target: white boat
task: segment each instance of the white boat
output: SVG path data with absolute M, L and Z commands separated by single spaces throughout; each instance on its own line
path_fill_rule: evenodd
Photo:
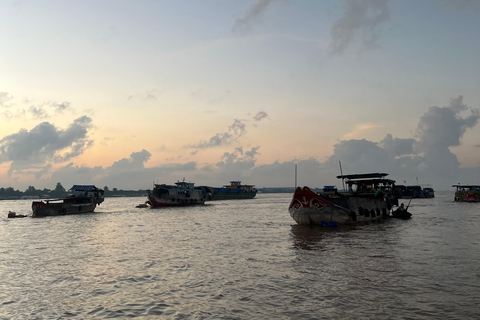
M 74 214 L 93 212 L 97 205 L 101 204 L 104 200 L 103 196 L 104 190 L 96 188 L 94 185 L 75 185 L 68 190 L 72 193 L 61 199 L 50 199 L 38 201 L 33 201 L 32 205 L 33 217 L 52 216 Z

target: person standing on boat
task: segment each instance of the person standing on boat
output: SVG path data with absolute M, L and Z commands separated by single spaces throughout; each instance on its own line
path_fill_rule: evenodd
M 378 187 L 378 188 L 375 193 L 375 197 L 378 198 L 379 198 L 383 197 L 384 193 L 381 187 Z

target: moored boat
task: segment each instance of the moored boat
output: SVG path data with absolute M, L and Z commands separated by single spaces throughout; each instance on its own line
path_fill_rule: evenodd
M 456 189 L 454 200 L 458 202 L 480 202 L 480 185 L 463 185 L 457 184 L 459 185 L 453 185 Z
M 33 217 L 52 216 L 74 214 L 93 212 L 97 205 L 101 204 L 104 200 L 103 193 L 104 195 L 104 190 L 98 188 L 93 185 L 74 185 L 68 190 L 72 193 L 61 199 L 50 199 L 38 201 L 33 201 L 32 205 Z
M 152 191 L 148 190 L 147 191 L 148 204 L 154 208 L 178 206 L 204 205 L 205 201 L 209 201 L 213 199 L 213 188 L 204 186 L 195 187 L 193 183 L 182 181 L 177 181 L 175 185 L 155 184 Z
M 334 187 L 330 186 L 324 188 L 322 192 L 316 193 L 312 191 L 307 187 L 296 189 L 289 207 L 289 211 L 292 218 L 299 224 L 313 224 L 330 223 L 335 222 L 339 224 L 352 224 L 380 219 L 390 215 L 390 211 L 394 205 L 398 205 L 398 200 L 395 193 L 395 181 L 384 178 L 389 174 L 383 173 L 370 173 L 364 174 L 344 175 L 336 176 L 346 184 L 347 190 L 340 192 Z
M 222 200 L 243 199 L 251 199 L 256 196 L 257 190 L 254 185 L 242 185 L 241 182 L 242 181 L 234 180 L 230 181 L 230 185 L 225 185 L 221 188 L 214 188 L 214 200 Z

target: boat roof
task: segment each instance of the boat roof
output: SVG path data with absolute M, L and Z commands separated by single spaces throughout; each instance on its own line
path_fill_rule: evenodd
M 77 191 L 92 191 L 101 190 L 99 189 L 93 185 L 74 185 L 68 190 Z
M 459 185 L 452 185 L 452 187 L 463 188 L 469 188 L 473 187 L 476 188 L 480 188 L 480 185 L 463 185 L 457 184 Z
M 342 175 L 336 177 L 339 179 L 346 179 L 350 180 L 361 179 L 382 178 L 388 175 L 388 173 L 368 173 L 364 174 L 360 174 Z
M 387 185 L 394 184 L 395 182 L 395 180 L 387 179 L 380 179 L 376 178 L 378 179 L 364 179 L 352 180 L 348 180 L 345 182 L 349 185 L 358 184 L 389 184 Z

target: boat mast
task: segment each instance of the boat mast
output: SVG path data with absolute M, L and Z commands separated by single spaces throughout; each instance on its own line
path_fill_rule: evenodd
M 340 171 L 342 177 L 342 181 L 343 191 L 346 191 L 344 181 L 343 173 L 340 159 L 339 161 Z
M 295 164 L 295 191 L 297 187 L 297 164 Z

